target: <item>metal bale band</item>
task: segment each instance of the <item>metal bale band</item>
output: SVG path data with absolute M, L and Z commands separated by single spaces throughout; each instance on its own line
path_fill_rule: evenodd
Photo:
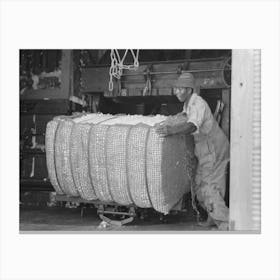
M 128 129 L 128 131 L 126 137 L 126 156 L 125 154 L 126 160 L 126 172 L 127 188 L 128 192 L 130 200 L 131 200 L 134 205 L 136 205 L 136 204 L 133 198 L 130 187 L 128 175 L 128 167 L 129 169 L 128 165 L 129 161 L 128 160 L 128 143 L 131 130 L 133 126 L 130 126 Z
M 71 175 L 73 182 L 74 187 L 79 194 L 83 197 L 84 195 L 83 190 L 78 187 L 75 181 L 74 174 L 73 161 L 72 157 L 72 153 L 71 149 L 73 138 L 73 125 L 72 123 L 71 128 L 69 143 L 69 158 Z
M 91 170 L 92 166 L 91 167 L 91 162 L 88 158 L 88 171 L 89 175 L 92 188 L 94 191 L 96 197 L 98 197 L 95 189 L 93 183 L 93 179 L 91 174 Z M 92 127 L 91 125 L 88 133 L 88 155 L 90 155 L 90 146 L 91 136 L 92 130 L 94 126 L 93 124 Z
M 154 205 L 153 205 L 150 193 L 149 187 L 147 173 L 148 175 L 147 168 L 148 168 L 147 165 L 147 158 L 148 148 L 147 150 L 148 144 L 148 140 L 150 135 L 150 131 L 151 131 L 149 127 L 148 130 L 148 131 L 146 135 L 145 144 L 145 177 L 146 189 L 149 201 L 152 207 L 154 208 Z
M 105 141 L 105 162 L 106 176 L 107 184 L 110 196 L 112 201 L 116 201 L 115 200 L 112 193 L 111 188 L 109 177 L 108 171 L 109 173 L 108 166 L 108 154 L 107 150 L 108 142 L 109 137 L 107 137 L 109 129 L 110 129 L 110 126 L 107 126 L 105 136 L 106 134 Z

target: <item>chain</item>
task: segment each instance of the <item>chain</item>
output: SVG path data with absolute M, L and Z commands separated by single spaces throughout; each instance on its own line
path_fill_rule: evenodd
M 139 59 L 138 61 L 139 54 L 139 50 L 136 50 L 136 54 L 135 54 L 133 49 L 129 49 L 133 57 L 134 61 L 133 65 L 124 65 L 124 62 L 128 52 L 128 50 L 125 50 L 125 52 L 122 58 L 122 60 L 117 49 L 112 49 L 110 54 L 111 60 L 111 64 L 109 72 L 110 77 L 109 82 L 109 91 L 113 91 L 113 77 L 117 78 L 118 80 L 122 76 L 123 70 L 123 69 L 128 70 L 136 70 L 139 66 Z

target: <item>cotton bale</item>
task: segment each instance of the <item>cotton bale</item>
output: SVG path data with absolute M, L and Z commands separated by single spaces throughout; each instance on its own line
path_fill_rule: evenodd
M 63 193 L 69 196 L 79 196 L 90 201 L 97 199 L 105 203 L 115 202 L 121 205 L 134 205 L 144 208 L 153 208 L 162 213 L 167 213 L 178 203 L 185 193 L 189 192 L 195 168 L 192 137 L 181 134 L 165 137 L 160 137 L 155 131 L 155 125 L 166 120 L 166 116 L 119 115 L 99 114 L 88 114 L 72 118 L 56 118 L 48 124 L 46 136 L 47 163 L 50 179 L 57 193 Z

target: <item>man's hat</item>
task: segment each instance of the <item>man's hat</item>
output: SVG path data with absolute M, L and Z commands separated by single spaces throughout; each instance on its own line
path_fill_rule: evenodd
M 175 87 L 182 88 L 184 88 L 189 87 L 194 89 L 195 87 L 195 80 L 192 74 L 190 73 L 184 73 L 180 75 L 175 83 Z

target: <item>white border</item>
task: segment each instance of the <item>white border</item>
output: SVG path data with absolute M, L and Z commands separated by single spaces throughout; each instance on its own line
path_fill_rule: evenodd
M 0 18 L 1 38 L 0 124 L 1 129 L 0 218 L 1 225 L 0 254 L 0 279 L 199 279 L 280 279 L 279 265 L 279 221 L 279 78 L 279 1 L 138 1 L 83 1 L 56 2 L 52 1 L 2 1 Z M 18 109 L 18 52 L 20 48 L 207 48 L 262 48 L 262 54 L 262 235 L 256 235 L 180 235 L 141 235 L 136 234 L 130 235 L 19 235 L 18 230 Z

